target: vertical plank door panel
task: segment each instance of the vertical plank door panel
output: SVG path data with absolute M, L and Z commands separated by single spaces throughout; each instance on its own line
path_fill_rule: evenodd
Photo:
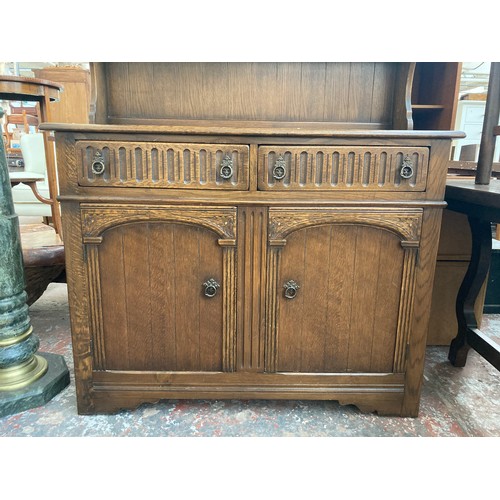
M 222 251 L 217 242 L 217 235 L 211 231 L 194 225 L 167 223 L 132 223 L 105 231 L 99 251 L 99 261 L 102 274 L 101 285 L 106 361 L 106 369 L 115 370 L 220 371 L 222 366 L 222 294 L 220 290 L 214 298 L 206 298 L 203 293 L 203 283 L 212 277 L 222 284 L 223 267 Z
M 395 340 L 397 334 L 399 305 L 404 251 L 397 236 L 388 231 L 377 228 L 352 224 L 341 225 L 327 224 L 298 230 L 289 235 L 283 249 L 278 284 L 279 315 L 278 322 L 278 371 L 313 372 L 391 372 L 393 363 Z M 289 278 L 301 285 L 295 299 L 285 299 L 282 286 Z

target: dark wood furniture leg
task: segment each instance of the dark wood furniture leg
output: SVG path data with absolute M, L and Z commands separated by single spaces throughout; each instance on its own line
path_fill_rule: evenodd
M 454 366 L 461 367 L 465 366 L 468 351 L 470 347 L 500 371 L 500 345 L 485 335 L 478 329 L 473 306 L 480 289 L 486 278 L 490 266 L 492 245 L 491 222 L 500 223 L 500 189 L 497 182 L 490 184 L 496 138 L 500 133 L 498 125 L 500 110 L 500 63 L 492 62 L 491 67 L 486 104 L 476 176 L 473 184 L 468 180 L 455 181 L 451 180 L 447 182 L 445 199 L 450 209 L 467 214 L 472 233 L 472 253 L 469 267 L 458 294 L 456 305 L 458 325 L 458 336 L 450 343 L 449 360 Z
M 451 343 L 448 357 L 451 363 L 457 367 L 465 366 L 469 349 L 471 345 L 470 333 L 477 332 L 477 322 L 474 311 L 474 304 L 481 288 L 487 276 L 490 264 L 492 244 L 491 222 L 470 216 L 468 218 L 472 235 L 472 249 L 471 260 L 468 269 L 458 293 L 456 305 L 456 312 L 458 324 L 458 333 Z

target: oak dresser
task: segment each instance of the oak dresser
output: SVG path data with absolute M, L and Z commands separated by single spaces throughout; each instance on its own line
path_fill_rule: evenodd
M 79 414 L 110 412 L 164 399 L 250 398 L 330 399 L 382 414 L 416 416 L 418 412 L 428 323 L 450 143 L 460 132 L 411 131 L 411 63 L 228 63 L 103 63 L 92 65 L 93 91 L 92 124 L 47 124 L 42 127 L 55 130 Z

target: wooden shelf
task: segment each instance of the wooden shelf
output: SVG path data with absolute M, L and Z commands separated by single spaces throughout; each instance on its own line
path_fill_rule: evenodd
M 454 126 L 458 98 L 457 98 L 460 81 L 461 63 L 455 62 L 418 62 L 416 65 L 412 84 L 411 99 L 415 130 L 452 130 Z

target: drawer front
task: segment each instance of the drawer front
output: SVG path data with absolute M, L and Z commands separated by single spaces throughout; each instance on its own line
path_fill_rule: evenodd
M 350 147 L 346 146 L 332 147 L 307 147 L 261 146 L 258 154 L 259 170 L 259 190 L 339 190 L 382 191 L 425 191 L 428 167 L 429 148 L 423 147 Z
M 122 142 L 79 141 L 75 144 L 79 166 L 79 185 L 84 186 L 194 189 L 249 190 L 249 147 L 245 145 L 219 145 L 178 143 Z

